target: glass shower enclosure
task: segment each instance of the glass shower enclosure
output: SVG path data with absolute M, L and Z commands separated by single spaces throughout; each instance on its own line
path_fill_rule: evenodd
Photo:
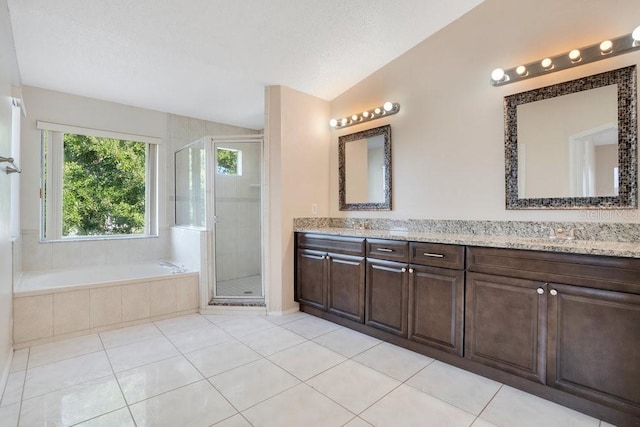
M 264 299 L 264 290 L 262 268 L 262 222 L 263 140 L 262 135 L 232 137 L 206 137 L 184 147 L 175 153 L 175 225 L 206 229 L 208 234 L 207 263 L 211 300 L 215 304 L 216 300 L 241 299 Z

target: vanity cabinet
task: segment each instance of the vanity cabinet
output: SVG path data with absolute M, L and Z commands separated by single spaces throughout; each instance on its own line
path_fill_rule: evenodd
M 410 242 L 408 335 L 409 339 L 437 349 L 462 356 L 463 352 L 464 298 L 464 247 L 453 245 Z
M 327 256 L 326 252 L 315 251 L 304 249 L 297 249 L 296 267 L 296 301 L 325 311 L 327 307 L 327 269 L 325 260 Z
M 483 247 L 296 233 L 296 298 L 302 310 L 540 396 L 619 425 L 640 425 L 640 259 Z
M 465 358 L 541 383 L 546 382 L 546 346 L 545 337 L 547 313 L 546 306 L 546 283 L 538 281 L 474 273 L 467 273 L 467 290 L 465 342 Z
M 364 318 L 365 251 L 363 238 L 357 238 L 308 234 L 298 234 L 297 239 L 296 280 L 296 301 L 324 311 L 328 311 L 337 315 L 362 323 Z
M 626 408 L 640 418 L 640 295 L 558 284 L 549 284 L 548 305 L 548 343 L 547 384 L 551 386 L 591 400 Z
M 472 360 L 635 415 L 640 418 L 640 260 L 511 250 L 468 247 L 467 292 L 465 343 L 465 357 Z
M 365 324 L 402 337 L 407 337 L 408 325 L 408 293 L 409 277 L 408 250 L 409 246 L 407 242 L 402 242 L 372 239 L 367 239 L 366 301 Z

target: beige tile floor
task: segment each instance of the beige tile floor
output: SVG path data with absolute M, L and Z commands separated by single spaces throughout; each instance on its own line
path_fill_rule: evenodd
M 332 426 L 362 427 L 371 426 L 467 426 L 480 427 L 503 426 L 581 426 L 606 427 L 606 423 L 501 384 L 311 316 L 298 312 L 287 316 L 261 317 L 191 315 L 67 340 L 17 351 L 0 405 L 0 426 L 205 426 L 228 427 L 257 426 L 297 427 Z

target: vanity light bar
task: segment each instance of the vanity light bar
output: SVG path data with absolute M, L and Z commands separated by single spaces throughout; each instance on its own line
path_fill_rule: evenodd
M 377 107 L 373 109 L 367 110 L 361 113 L 337 119 L 334 118 L 329 121 L 329 125 L 334 128 L 339 129 L 373 120 L 398 113 L 400 109 L 400 104 L 398 103 L 386 102 L 383 106 Z
M 640 25 L 632 33 L 613 39 L 605 40 L 600 43 L 578 49 L 574 49 L 568 52 L 504 70 L 500 68 L 495 69 L 491 74 L 491 84 L 494 86 L 501 86 L 534 77 L 597 61 L 633 51 L 640 50 Z

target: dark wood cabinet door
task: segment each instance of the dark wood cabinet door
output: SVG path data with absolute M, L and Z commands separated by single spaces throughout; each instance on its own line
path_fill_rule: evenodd
M 327 305 L 326 266 L 326 254 L 322 252 L 303 249 L 297 249 L 297 272 L 296 277 L 297 297 L 299 302 L 324 310 L 326 310 Z
M 366 324 L 400 336 L 407 337 L 408 313 L 408 264 L 381 260 L 367 259 L 366 292 L 366 301 L 365 320 Z
M 555 284 L 549 284 L 548 353 L 548 384 L 552 386 L 586 398 L 616 407 L 623 406 L 625 410 L 640 417 L 640 295 Z
M 463 343 L 464 287 L 464 271 L 411 265 L 409 279 L 409 339 L 452 353 L 462 356 Z
M 364 323 L 365 277 L 365 258 L 363 257 L 329 254 L 328 259 L 328 310 L 331 312 L 358 322 Z
M 547 319 L 546 294 L 546 284 L 542 282 L 475 273 L 467 273 L 465 320 L 465 357 L 478 362 L 542 383 L 546 381 L 546 323 Z

